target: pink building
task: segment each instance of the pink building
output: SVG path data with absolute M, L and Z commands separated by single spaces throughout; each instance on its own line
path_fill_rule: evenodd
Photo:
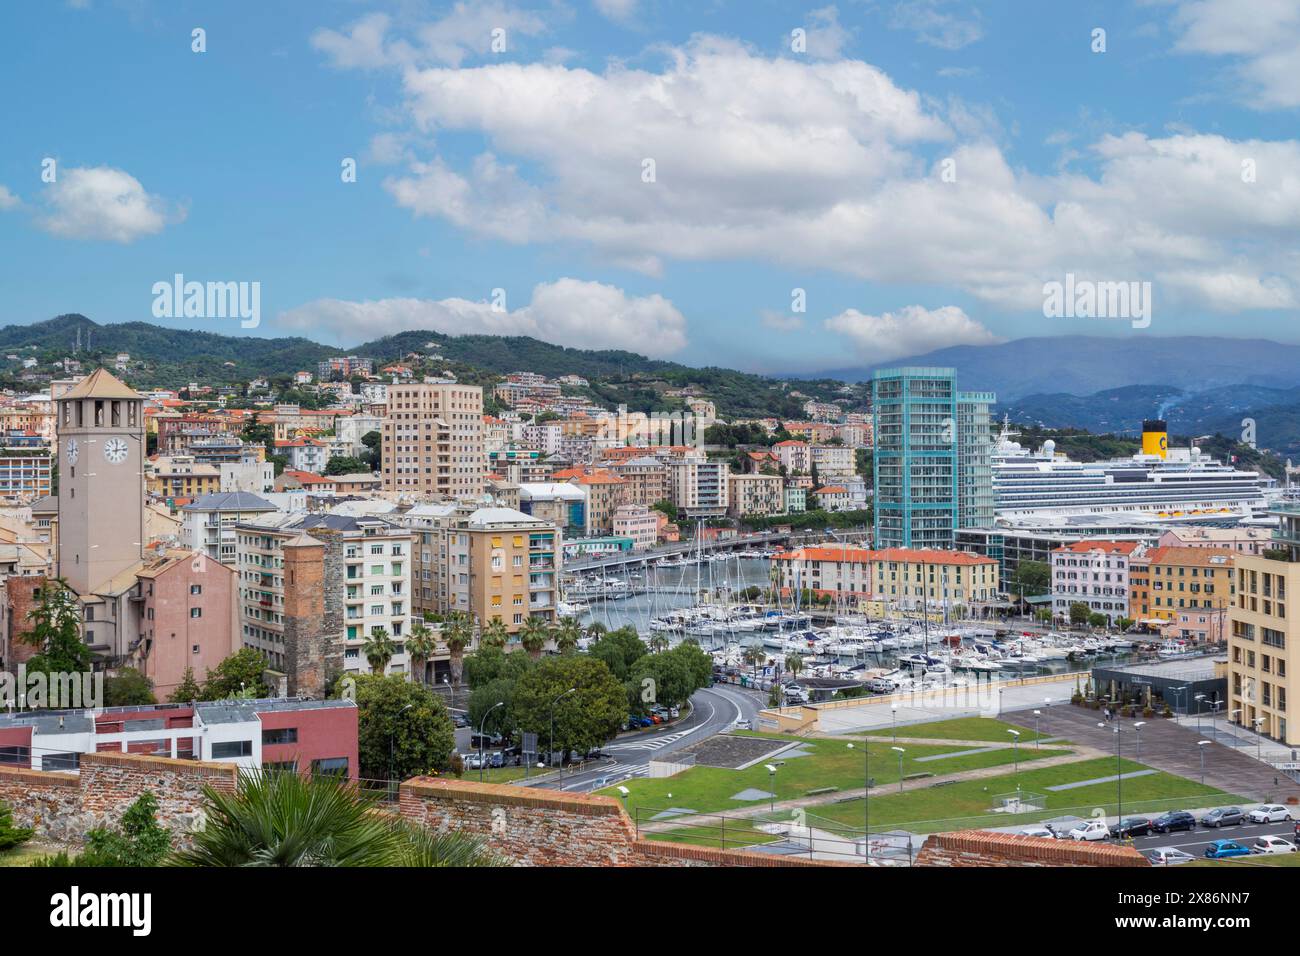
M 634 550 L 645 550 L 653 547 L 657 540 L 659 523 L 656 517 L 659 513 L 650 509 L 644 505 L 622 505 L 615 509 L 612 521 L 614 537 L 632 538 Z
M 238 584 L 236 571 L 201 552 L 173 551 L 137 572 L 142 603 L 140 625 L 142 633 L 131 663 L 153 681 L 156 699 L 165 700 L 183 680 L 186 668 L 192 668 L 195 680 L 202 682 L 208 671 L 240 648 L 237 609 Z
M 1158 541 L 1158 547 L 1187 547 L 1225 549 L 1239 553 L 1257 556 L 1272 546 L 1272 529 L 1260 527 L 1213 528 L 1187 527 L 1164 532 Z

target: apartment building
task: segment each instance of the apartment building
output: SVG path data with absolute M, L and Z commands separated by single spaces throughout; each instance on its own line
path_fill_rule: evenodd
M 1054 617 L 1060 619 L 1068 618 L 1071 604 L 1083 602 L 1091 612 L 1102 613 L 1112 622 L 1128 615 L 1130 610 L 1131 564 L 1135 555 L 1141 555 L 1145 549 L 1140 542 L 1088 539 L 1055 549 L 1051 552 L 1052 608 Z
M 633 541 L 633 550 L 646 550 L 652 548 L 657 543 L 660 512 L 654 511 L 643 504 L 625 504 L 616 508 L 613 519 L 613 536 L 629 538 Z
M 727 513 L 728 503 L 730 467 L 726 461 L 708 459 L 701 456 L 674 458 L 670 465 L 670 485 L 673 504 L 687 517 L 719 517 Z
M 1217 617 L 1222 634 L 1225 609 L 1232 603 L 1234 551 L 1199 547 L 1164 546 L 1135 553 L 1130 560 L 1130 593 L 1128 617 L 1150 625 L 1160 626 L 1178 620 L 1181 612 L 1198 612 L 1198 616 Z M 1184 624 L 1190 627 L 1196 622 L 1189 619 Z
M 842 445 L 825 444 L 809 446 L 811 465 L 816 468 L 819 479 L 846 477 L 855 474 L 855 453 L 852 448 Z
M 329 446 L 326 441 L 308 438 L 274 441 L 275 453 L 287 458 L 287 467 L 292 470 L 319 473 L 323 471 L 330 458 Z
M 782 513 L 785 505 L 784 490 L 784 480 L 778 475 L 767 475 L 759 473 L 744 474 L 729 474 L 728 479 L 728 514 L 735 518 L 750 516 L 762 516 Z
M 51 494 L 52 460 L 49 451 L 29 452 L 22 453 L 10 451 L 0 454 L 0 498 L 17 503 L 26 503 Z
M 787 595 L 795 589 L 812 591 L 818 596 L 830 596 L 838 600 L 869 600 L 884 601 L 902 609 L 939 611 L 945 608 L 966 607 L 996 600 L 1000 589 L 997 561 L 967 552 L 932 549 L 863 549 L 846 545 L 803 548 L 777 555 L 774 559 L 779 585 Z
M 391 384 L 382 434 L 381 468 L 385 491 L 402 491 L 448 497 L 481 494 L 486 470 L 482 415 L 483 397 L 481 388 L 450 383 Z
M 286 515 L 276 512 L 236 523 L 237 565 L 240 582 L 240 631 L 243 644 L 265 653 L 275 669 L 284 669 L 293 662 L 286 648 L 286 597 L 285 546 L 303 538 L 340 540 L 342 568 L 327 565 L 320 587 L 326 590 L 324 602 L 342 607 L 342 670 L 361 673 L 370 669 L 361 651 L 367 637 L 382 627 L 393 638 L 397 651 L 388 666 L 388 673 L 406 673 L 408 661 L 404 646 L 411 616 L 412 531 L 386 518 L 337 514 Z
M 595 470 L 572 477 L 569 482 L 582 490 L 586 496 L 585 507 L 585 533 L 588 537 L 612 534 L 614 514 L 618 507 L 626 503 L 624 480 L 606 470 Z M 556 477 L 565 475 L 561 471 Z
M 414 506 L 401 519 L 415 535 L 415 599 L 417 610 L 443 614 L 453 611 L 465 612 L 480 623 L 499 618 L 514 635 L 530 615 L 555 620 L 560 595 L 561 543 L 559 530 L 550 522 L 508 508 L 479 506 L 474 501 Z
M 663 461 L 652 455 L 642 455 L 635 457 L 608 463 L 604 468 L 624 481 L 624 499 L 626 503 L 650 506 L 661 501 L 669 500 L 671 492 L 669 470 Z
M 198 463 L 192 455 L 179 455 L 171 457 L 160 457 L 154 460 L 146 478 L 146 490 L 152 496 L 160 498 L 193 498 L 218 492 L 221 484 L 221 471 L 216 466 Z
M 222 493 L 203 495 L 182 507 L 182 538 L 186 547 L 206 554 L 214 559 L 233 566 L 237 560 L 237 542 L 236 527 L 239 523 L 251 520 L 261 515 L 278 511 L 276 506 L 255 494 L 243 492 Z

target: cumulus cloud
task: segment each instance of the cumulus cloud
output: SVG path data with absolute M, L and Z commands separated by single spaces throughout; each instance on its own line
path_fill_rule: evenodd
M 803 328 L 805 323 L 802 316 L 795 314 L 788 314 L 765 309 L 761 316 L 761 324 L 766 328 L 781 332 L 792 332 Z
M 175 208 L 158 196 L 148 193 L 137 179 L 123 170 L 105 166 L 95 167 L 59 169 L 57 181 L 46 186 L 44 197 L 46 212 L 36 217 L 38 226 L 50 234 L 64 238 L 109 241 L 127 243 L 160 232 L 168 223 L 184 220 L 184 209 Z
M 807 46 L 807 54 L 812 57 L 823 59 L 838 59 L 842 54 L 842 50 L 852 38 L 851 32 L 839 23 L 838 8 L 833 5 L 811 11 L 808 15 L 808 24 L 806 28 Z
M 921 354 L 938 348 L 960 345 L 984 345 L 996 343 L 1000 340 L 957 306 L 947 306 L 932 310 L 913 304 L 893 313 L 868 315 L 851 308 L 825 321 L 826 328 L 843 335 L 851 341 L 862 358 L 872 361 L 886 361 L 896 358 Z
M 602 16 L 617 22 L 624 22 L 630 20 L 637 12 L 638 0 L 593 0 L 593 6 Z
M 0 212 L 7 211 L 16 208 L 20 205 L 21 200 L 5 186 L 0 183 Z
M 530 303 L 518 309 L 495 309 L 491 302 L 452 298 L 439 300 L 392 298 L 359 302 L 334 299 L 319 299 L 279 314 L 278 321 L 283 328 L 307 331 L 328 331 L 348 338 L 381 336 L 412 329 L 437 331 L 450 334 L 527 335 L 555 344 L 593 349 L 612 348 L 629 350 L 657 358 L 675 353 L 687 344 L 686 319 L 670 301 L 659 295 L 630 296 L 616 286 L 568 278 L 535 286 Z
M 1179 0 L 1172 23 L 1179 34 L 1175 48 L 1182 52 L 1234 58 L 1239 95 L 1250 105 L 1260 108 L 1294 108 L 1300 106 L 1300 84 L 1296 81 L 1300 68 L 1300 7 L 1292 0 L 1253 0 L 1245 9 L 1238 0 Z
M 505 52 L 513 51 L 515 38 L 540 35 L 546 31 L 546 23 L 533 12 L 515 9 L 494 0 L 471 2 L 457 2 L 441 19 L 412 25 L 410 39 L 393 35 L 394 20 L 386 14 L 374 13 L 361 17 L 342 32 L 323 28 L 312 33 L 311 44 L 339 68 L 377 69 L 384 67 L 413 67 L 435 63 L 456 67 L 469 57 L 487 54 L 492 48 L 494 30 L 504 30 Z

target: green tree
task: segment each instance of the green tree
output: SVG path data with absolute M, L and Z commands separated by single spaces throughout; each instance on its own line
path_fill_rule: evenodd
M 202 691 L 195 678 L 192 667 L 186 667 L 182 681 L 168 698 L 169 702 L 176 703 L 184 703 L 201 700 Z
M 802 670 L 804 666 L 804 661 L 801 656 L 792 653 L 787 655 L 785 659 L 785 668 L 797 679 L 798 675 Z
M 1098 612 L 1092 612 L 1088 614 L 1087 623 L 1092 627 L 1097 628 L 1106 627 L 1109 623 L 1109 619 L 1105 614 Z
M 368 473 L 372 470 L 369 466 L 368 461 L 360 458 L 349 456 L 336 456 L 329 459 L 325 467 L 323 474 L 327 476 L 347 475 L 363 473 Z
M 365 457 L 366 469 L 372 472 L 378 470 L 380 465 L 382 437 L 379 431 L 371 431 L 362 436 L 361 442 L 367 449 Z
M 744 663 L 751 665 L 755 678 L 757 675 L 757 669 L 759 665 L 765 663 L 767 656 L 760 646 L 754 645 L 746 646 L 742 653 L 741 658 Z
M 558 654 L 568 654 L 575 650 L 582 633 L 582 629 L 577 619 L 572 617 L 565 617 L 560 619 L 554 630 L 554 638 Z
M 513 711 L 518 728 L 522 731 L 538 733 L 543 740 L 549 738 L 552 714 L 554 718 L 554 742 L 551 749 L 559 749 L 567 755 L 571 749 L 584 753 L 599 746 L 614 736 L 627 717 L 627 702 L 625 690 L 602 661 L 587 655 L 546 657 L 518 679 L 513 698 Z M 552 709 L 552 702 L 572 688 L 575 692 L 567 695 Z
M 40 602 L 29 614 L 31 629 L 18 635 L 20 641 L 38 650 L 27 662 L 26 669 L 29 675 L 41 673 L 47 676 L 54 674 L 76 674 L 88 672 L 91 666 L 91 652 L 81 636 L 81 610 L 76 597 L 62 578 L 46 580 L 40 594 Z
M 509 640 L 509 634 L 506 626 L 499 617 L 495 617 L 485 625 L 480 627 L 480 647 L 491 647 L 504 648 Z
M 204 792 L 207 814 L 206 826 L 193 837 L 193 847 L 176 854 L 172 862 L 181 866 L 217 867 L 378 866 L 392 867 L 477 866 L 496 865 L 501 861 L 484 851 L 481 842 L 458 833 L 437 834 L 392 816 L 375 812 L 377 804 L 353 783 L 331 777 L 309 777 L 292 772 L 242 773 L 235 794 L 207 788 Z
M 31 828 L 17 826 L 14 822 L 12 808 L 6 803 L 0 801 L 0 852 L 4 852 L 22 844 L 29 840 L 35 831 Z
M 676 523 L 678 518 L 678 509 L 670 500 L 661 500 L 656 502 L 651 506 L 652 510 L 656 510 L 661 512 L 667 516 L 669 522 Z
M 515 721 L 512 709 L 512 704 L 517 678 L 513 677 L 500 677 L 476 688 L 470 694 L 468 705 L 468 716 L 474 731 L 481 729 L 490 734 L 499 734 L 503 737 L 512 737 L 515 730 Z M 499 702 L 505 706 L 496 707 Z
M 373 674 L 382 675 L 386 670 L 389 663 L 396 652 L 396 646 L 388 630 L 382 627 L 374 627 L 366 638 L 361 650 L 371 668 Z
M 433 631 L 421 621 L 416 621 L 411 628 L 411 632 L 406 641 L 406 650 L 411 662 L 411 671 L 413 678 L 422 683 L 427 683 L 426 677 L 427 663 L 436 651 L 437 645 Z
M 241 697 L 260 697 L 266 694 L 265 673 L 269 665 L 263 654 L 252 648 L 245 647 L 225 659 L 207 674 L 199 700 L 210 701 Z
M 473 633 L 472 625 L 468 616 L 462 612 L 452 612 L 442 628 L 442 635 L 449 649 L 453 684 L 459 686 L 462 679 L 465 649 L 472 643 Z
M 99 828 L 88 831 L 86 835 L 86 850 L 75 859 L 75 866 L 112 867 L 154 867 L 159 865 L 171 850 L 172 840 L 170 832 L 157 822 L 158 803 L 154 793 L 146 791 L 129 806 L 116 828 Z
M 1074 602 L 1069 605 L 1069 618 L 1071 623 L 1075 625 L 1087 624 L 1091 611 L 1089 607 L 1085 602 Z
M 551 627 L 548 621 L 538 616 L 530 615 L 525 621 L 519 633 L 520 642 L 529 656 L 536 660 L 540 657 L 545 646 L 551 635 Z
M 1027 596 L 1038 596 L 1050 593 L 1051 587 L 1051 572 L 1049 563 L 1025 559 L 1019 562 L 1006 589 L 1008 593 Z
M 115 676 L 104 678 L 104 706 L 122 706 L 152 704 L 156 703 L 153 681 L 134 668 L 122 667 Z
M 633 664 L 648 653 L 646 644 L 641 641 L 635 629 L 630 627 L 624 627 L 603 634 L 589 647 L 588 654 L 604 662 L 619 682 L 625 681 Z
M 453 724 L 442 701 L 428 686 L 409 682 L 401 675 L 363 675 L 356 676 L 355 699 L 358 710 L 358 725 L 360 776 L 367 779 L 390 779 L 403 780 L 413 776 L 446 770 L 454 744 Z

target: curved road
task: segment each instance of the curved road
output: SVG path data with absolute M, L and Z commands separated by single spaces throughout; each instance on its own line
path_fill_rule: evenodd
M 615 784 L 630 778 L 647 775 L 649 762 L 653 758 L 691 745 L 730 728 L 739 720 L 755 720 L 763 705 L 759 697 L 731 685 L 719 684 L 696 692 L 691 699 L 693 707 L 691 715 L 659 733 L 649 730 L 621 735 L 602 748 L 611 758 L 601 762 L 598 766 L 537 785 L 572 792 L 587 792 Z

